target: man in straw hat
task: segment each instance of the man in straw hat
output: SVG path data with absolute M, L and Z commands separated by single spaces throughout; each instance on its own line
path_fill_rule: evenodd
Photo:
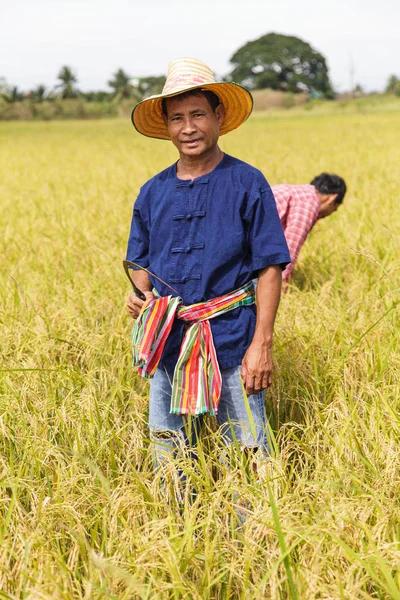
M 139 103 L 132 112 L 132 122 L 138 132 L 149 137 L 172 141 L 180 154 L 177 162 L 152 178 L 142 187 L 135 203 L 126 259 L 135 263 L 130 273 L 135 286 L 144 292 L 145 302 L 135 295 L 128 297 L 128 309 L 136 320 L 133 333 L 133 355 L 140 374 L 152 379 L 150 388 L 149 427 L 157 464 L 184 444 L 190 447 L 195 441 L 205 412 L 216 416 L 226 444 L 239 443 L 240 447 L 269 452 L 263 391 L 272 382 L 272 346 L 273 328 L 280 297 L 282 270 L 291 260 L 271 189 L 261 172 L 247 164 L 222 152 L 218 145 L 218 138 L 240 126 L 252 112 L 252 96 L 245 88 L 233 83 L 217 83 L 211 70 L 201 61 L 191 58 L 182 58 L 170 63 L 163 92 Z M 256 276 L 258 280 L 256 295 L 252 281 Z

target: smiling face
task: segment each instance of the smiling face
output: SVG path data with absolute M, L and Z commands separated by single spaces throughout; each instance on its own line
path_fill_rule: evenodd
M 168 130 L 171 140 L 178 150 L 181 158 L 198 158 L 213 152 L 218 142 L 220 127 L 222 123 L 224 115 L 224 109 L 222 104 L 219 104 L 214 111 L 210 105 L 208 100 L 203 94 L 199 93 L 198 95 L 185 95 L 184 97 L 178 96 L 166 99 L 167 116 L 164 114 L 164 120 Z

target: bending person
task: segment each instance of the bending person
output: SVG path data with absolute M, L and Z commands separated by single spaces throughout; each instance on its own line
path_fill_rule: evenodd
M 336 211 L 341 204 L 346 192 L 346 184 L 342 177 L 334 174 L 322 173 L 313 179 L 310 185 L 296 185 L 280 184 L 271 187 L 275 198 L 278 211 L 290 252 L 291 262 L 283 272 L 283 285 L 285 289 L 297 260 L 301 249 L 317 220 L 327 217 Z

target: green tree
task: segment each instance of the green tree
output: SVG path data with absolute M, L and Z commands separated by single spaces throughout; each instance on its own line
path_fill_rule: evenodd
M 135 89 L 131 82 L 132 77 L 127 74 L 121 67 L 113 74 L 113 78 L 107 83 L 114 90 L 113 94 L 114 98 L 119 100 L 133 97 L 135 94 Z
M 6 101 L 10 103 L 22 101 L 24 99 L 25 95 L 17 86 L 13 86 L 9 87 L 7 86 L 4 90 L 1 95 Z
M 400 96 L 400 80 L 397 76 L 393 75 L 391 75 L 388 80 L 386 88 L 386 93 L 393 93 L 397 95 L 398 96 Z
M 56 89 L 60 89 L 62 98 L 74 98 L 78 96 L 79 92 L 75 85 L 78 81 L 76 76 L 72 69 L 67 66 L 63 66 L 60 70 L 57 77 L 60 81 L 60 83 L 56 85 Z
M 153 95 L 160 94 L 164 86 L 166 80 L 166 76 L 151 76 L 147 77 L 139 78 L 139 83 L 138 88 L 143 97 L 147 97 Z
M 318 91 L 327 97 L 333 97 L 333 89 L 329 78 L 327 65 L 325 57 L 300 38 L 273 33 L 269 33 L 253 41 L 247 43 L 236 51 L 230 60 L 234 68 L 230 74 L 231 80 L 244 85 L 252 89 L 260 89 L 268 87 L 274 89 L 295 92 L 306 89 Z
M 42 102 L 46 97 L 47 90 L 46 86 L 42 85 L 38 85 L 31 91 L 30 96 L 35 102 Z
M 361 96 L 365 95 L 365 91 L 361 84 L 358 83 L 354 88 L 353 93 L 353 95 L 358 96 L 358 97 Z
M 101 90 L 97 90 L 99 91 L 92 91 L 81 93 L 82 97 L 89 102 L 105 102 L 110 100 L 112 95 L 109 92 Z

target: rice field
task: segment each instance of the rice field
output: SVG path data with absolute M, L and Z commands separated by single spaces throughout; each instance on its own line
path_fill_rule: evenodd
M 171 144 L 136 135 L 128 120 L 0 124 L 1 297 L 0 432 L 0 599 L 69 600 L 292 599 L 307 600 L 400 599 L 400 218 L 399 201 L 400 179 L 400 112 L 367 114 L 270 116 L 259 113 L 237 131 L 221 139 L 222 149 L 260 168 L 271 182 L 306 183 L 324 169 L 344 176 L 349 188 L 343 206 L 331 217 L 317 224 L 302 252 L 290 290 L 282 300 L 276 327 L 274 387 L 265 395 L 275 450 L 267 471 L 256 475 L 247 463 L 228 469 L 220 462 L 221 446 L 212 421 L 204 433 L 197 463 L 184 456 L 180 462 L 196 495 L 178 507 L 171 492 L 152 472 L 146 423 L 148 385 L 133 374 L 130 364 L 130 333 L 132 324 L 124 303 L 130 288 L 122 268 L 133 203 L 139 188 L 147 179 L 177 158 Z M 244 515 L 243 524 L 238 523 L 238 510 Z

